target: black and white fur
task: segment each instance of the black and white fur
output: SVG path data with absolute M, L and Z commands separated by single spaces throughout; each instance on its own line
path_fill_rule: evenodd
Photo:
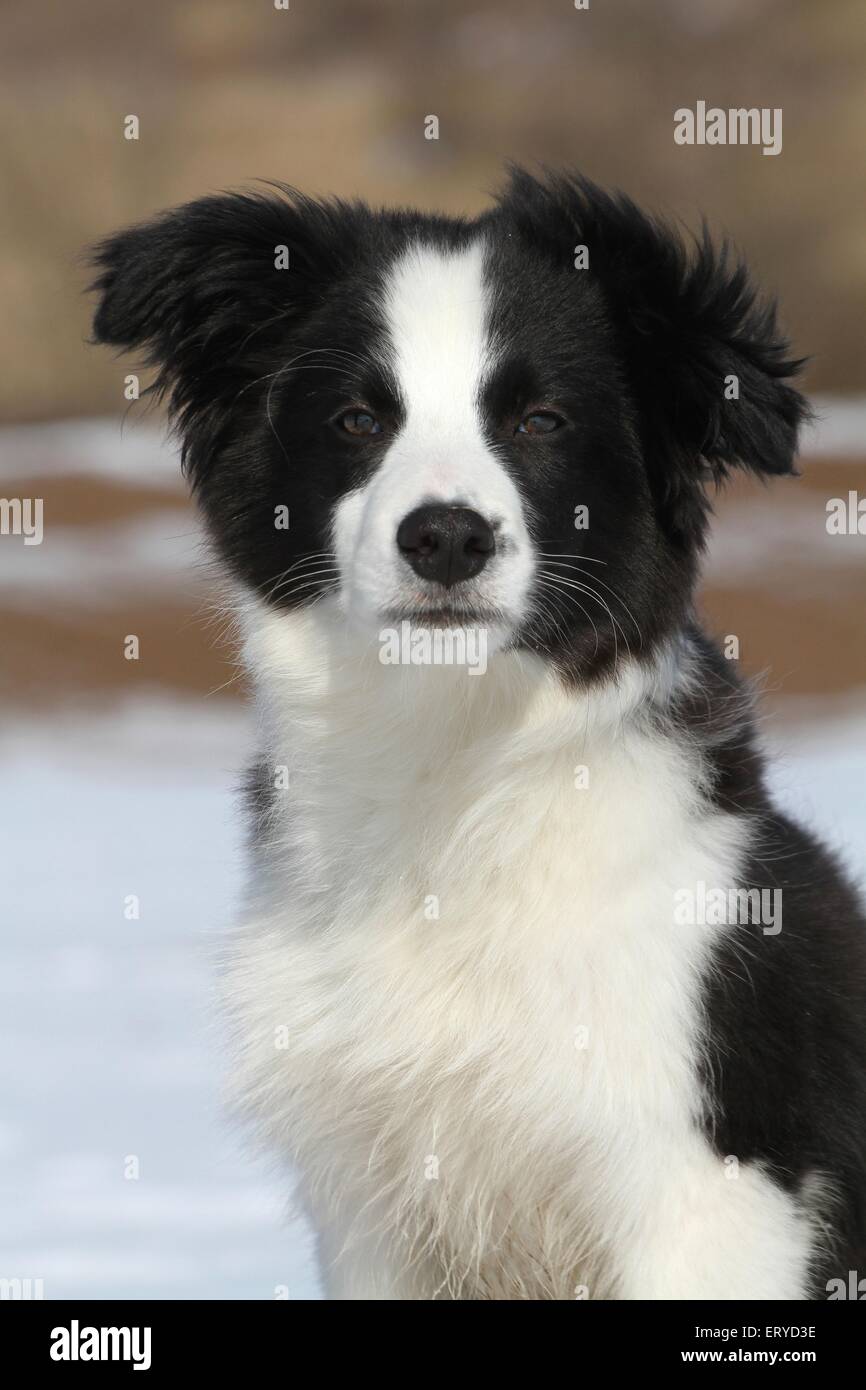
M 704 237 L 688 247 L 673 230 L 577 176 L 536 179 L 518 169 L 493 208 L 472 221 L 308 199 L 289 189 L 206 198 L 111 238 L 98 249 L 98 340 L 147 351 L 175 415 L 192 484 L 233 591 L 261 720 L 261 763 L 253 778 L 254 842 L 247 908 L 225 981 L 237 1037 L 236 1090 L 264 1133 L 293 1163 L 319 1236 L 324 1286 L 336 1298 L 799 1299 L 824 1296 L 828 1279 L 866 1268 L 866 940 L 857 898 L 831 854 L 770 803 L 745 687 L 696 625 L 691 602 L 709 513 L 707 489 L 738 465 L 761 475 L 790 474 L 805 406 L 772 306 L 759 299 L 741 263 Z M 396 534 L 407 515 L 432 505 L 482 517 L 488 536 L 479 570 L 454 582 L 420 573 Z M 483 627 L 491 656 L 483 678 L 455 666 L 387 666 L 378 659 L 383 627 Z M 768 935 L 758 921 L 678 926 L 675 895 L 696 887 L 782 889 L 782 931 Z M 588 507 L 589 529 L 574 529 L 577 506 Z M 576 268 L 575 247 L 588 247 L 589 268 Z

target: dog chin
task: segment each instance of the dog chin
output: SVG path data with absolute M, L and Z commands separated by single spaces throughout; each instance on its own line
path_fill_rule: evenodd
M 408 601 L 382 605 L 377 608 L 343 599 L 342 608 L 350 627 L 359 635 L 365 635 L 378 645 L 387 640 L 409 642 L 428 636 L 441 638 L 448 634 L 465 638 L 475 647 L 481 646 L 489 655 L 510 646 L 519 624 L 516 617 L 500 609 L 468 602 Z
M 386 610 L 382 615 L 380 632 L 398 636 L 403 647 L 422 651 L 427 650 L 425 643 L 432 644 L 431 650 L 436 651 L 444 642 L 446 651 L 452 643 L 454 651 L 464 651 L 467 660 L 481 660 L 484 670 L 489 659 L 512 643 L 517 626 L 516 621 L 500 610 L 456 606 L 408 605 Z

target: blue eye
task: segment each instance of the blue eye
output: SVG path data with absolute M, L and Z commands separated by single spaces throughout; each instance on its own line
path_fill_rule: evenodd
M 564 419 L 553 412 L 534 412 L 523 419 L 517 428 L 516 432 L 534 435 L 547 434 L 559 429 L 564 423 Z
M 339 417 L 336 422 L 343 431 L 356 437 L 368 437 L 382 433 L 382 427 L 378 420 L 368 411 L 356 409 L 347 411 Z

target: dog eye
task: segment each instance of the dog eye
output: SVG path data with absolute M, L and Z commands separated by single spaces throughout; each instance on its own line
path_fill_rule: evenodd
M 553 412 L 534 412 L 523 419 L 520 423 L 516 432 L 534 435 L 547 434 L 556 430 L 562 426 L 564 422 L 562 418 Z
M 372 414 L 367 411 L 355 409 L 344 412 L 336 422 L 341 429 L 354 436 L 372 436 L 382 432 L 382 426 Z

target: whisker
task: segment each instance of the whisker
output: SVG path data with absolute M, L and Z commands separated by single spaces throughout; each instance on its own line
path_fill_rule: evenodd
M 563 552 L 546 552 L 538 551 L 537 553 L 541 558 L 556 559 L 565 559 L 584 560 L 589 562 L 607 566 L 608 562 L 594 558 L 584 554 L 575 554 Z
M 594 621 L 586 609 L 576 600 L 572 600 L 588 620 L 593 629 L 595 636 L 595 647 L 593 655 L 595 657 L 598 652 L 600 641 L 598 630 Z M 543 584 L 547 589 L 558 594 L 558 587 L 546 576 L 542 574 L 539 577 L 539 583 Z
M 555 612 L 552 612 L 550 607 L 542 603 L 542 595 L 536 595 L 535 603 L 539 614 L 546 621 L 542 632 L 547 632 L 552 621 L 553 629 L 566 643 L 568 639 L 568 632 L 559 620 Z M 551 606 L 555 599 L 564 602 L 563 597 L 551 588 L 549 602 Z
M 606 601 L 591 588 L 574 580 L 558 575 L 552 575 L 546 571 L 541 571 L 545 578 L 566 590 L 573 589 L 586 594 L 597 602 L 605 610 L 611 623 L 615 647 L 614 662 L 615 674 L 618 670 L 618 644 L 617 631 L 622 636 L 626 649 L 629 650 L 629 644 L 625 632 L 617 621 Z
M 570 577 L 552 574 L 548 571 L 539 571 L 548 581 L 556 583 L 565 588 L 572 588 L 593 598 L 603 606 L 608 614 L 613 625 L 614 624 L 628 647 L 629 645 L 627 636 L 622 626 L 614 616 L 608 604 L 591 586 L 580 582 Z
M 270 591 L 268 598 L 273 599 L 279 596 L 285 597 L 288 593 L 297 592 L 302 588 L 307 587 L 311 584 L 324 581 L 322 576 L 332 576 L 339 577 L 339 569 L 335 564 L 310 572 L 303 572 L 277 585 Z
M 273 578 L 272 587 L 264 597 L 269 598 L 275 589 L 296 570 L 304 566 L 321 561 L 335 561 L 335 557 L 331 551 L 324 550 L 316 552 L 310 552 L 300 557 L 292 564 Z
M 336 579 L 330 580 L 324 580 L 317 578 L 306 581 L 281 593 L 279 597 L 283 599 L 294 598 L 306 589 L 324 587 L 328 585 L 332 587 L 338 587 L 338 582 Z
M 641 646 L 644 644 L 640 628 L 629 607 L 619 593 L 604 582 L 584 570 L 578 565 L 567 559 L 556 558 L 552 563 L 560 563 L 575 571 L 584 575 L 612 595 L 623 607 L 627 615 L 634 626 Z

